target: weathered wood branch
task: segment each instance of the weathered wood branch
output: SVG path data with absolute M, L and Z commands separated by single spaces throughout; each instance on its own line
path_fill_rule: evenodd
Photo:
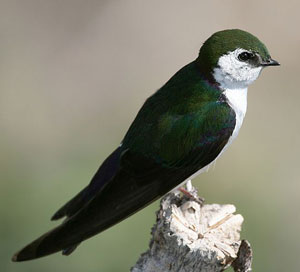
M 152 229 L 152 237 L 147 251 L 141 255 L 135 266 L 130 270 L 133 272 L 164 272 L 168 271 L 185 272 L 216 272 L 223 271 L 231 265 L 236 272 L 251 272 L 252 253 L 250 245 L 247 241 L 240 241 L 240 234 L 243 218 L 240 214 L 235 214 L 236 208 L 232 205 L 208 204 L 201 206 L 198 201 L 174 193 L 170 193 L 161 200 L 160 209 L 157 213 L 157 220 Z

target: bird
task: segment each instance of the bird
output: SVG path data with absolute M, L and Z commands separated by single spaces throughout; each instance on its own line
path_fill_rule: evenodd
M 81 242 L 113 226 L 173 190 L 191 181 L 194 177 L 203 172 L 222 154 L 237 136 L 242 125 L 247 106 L 247 94 L 248 86 L 256 80 L 264 68 L 270 66 L 279 66 L 279 62 L 272 59 L 266 47 L 257 37 L 246 31 L 238 29 L 226 29 L 213 34 L 202 44 L 197 58 L 182 68 L 169 79 L 165 84 L 146 100 L 128 130 L 119 146 L 104 161 L 87 186 L 63 206 L 52 216 L 51 220 L 66 218 L 61 224 L 41 236 L 12 256 L 12 261 L 16 262 L 30 260 L 46 256 L 61 251 L 65 255 L 71 254 Z

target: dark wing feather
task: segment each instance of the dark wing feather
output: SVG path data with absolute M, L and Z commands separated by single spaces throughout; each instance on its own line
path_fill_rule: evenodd
M 172 189 L 188 178 L 197 171 L 210 163 L 219 155 L 231 136 L 235 125 L 235 113 L 224 100 L 218 100 L 221 95 L 220 90 L 208 85 L 199 79 L 200 75 L 195 63 L 191 63 L 178 72 L 163 88 L 147 100 L 134 121 L 124 139 L 123 145 L 114 152 L 103 164 L 89 186 L 54 215 L 54 219 L 64 216 L 70 216 L 61 225 L 38 238 L 12 257 L 14 261 L 28 260 L 40 257 L 62 250 L 69 253 L 82 241 L 110 227 L 136 212 Z
M 51 231 L 45 234 L 30 244 L 14 256 L 14 261 L 19 261 L 28 260 L 41 257 L 66 249 L 71 249 L 75 248 L 77 244 L 123 220 L 165 194 L 200 169 L 208 164 L 216 158 L 226 144 L 233 131 L 234 123 L 234 115 L 231 115 L 233 127 L 229 127 L 225 130 L 220 131 L 214 136 L 210 142 L 206 138 L 206 143 L 203 145 L 199 144 L 188 154 L 188 158 L 172 166 L 161 164 L 138 153 L 127 150 L 123 151 L 121 158 L 120 166 L 117 172 L 109 182 L 86 204 L 76 213 L 59 226 Z
M 62 207 L 52 216 L 51 220 L 56 220 L 61 218 L 65 216 L 70 217 L 76 213 L 98 193 L 102 190 L 104 186 L 108 183 L 117 172 L 119 167 L 119 163 L 121 148 L 119 147 L 105 160 L 96 173 L 92 179 L 89 185 L 81 191 L 73 198 L 69 201 Z
M 100 194 L 96 196 L 76 214 L 51 231 L 43 235 L 16 254 L 13 258 L 14 261 L 23 261 L 38 258 L 65 249 L 71 248 L 84 240 L 117 223 L 143 207 L 160 196 L 161 186 L 160 179 L 151 179 L 150 175 L 147 179 L 142 179 L 136 176 L 132 176 L 126 171 L 120 170 L 113 180 L 104 189 Z M 164 178 L 168 176 L 164 170 L 156 170 L 165 175 Z

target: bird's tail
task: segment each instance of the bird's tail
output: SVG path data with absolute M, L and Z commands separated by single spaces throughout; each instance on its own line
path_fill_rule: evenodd
M 119 167 L 119 159 L 122 149 L 119 147 L 106 159 L 92 179 L 91 183 L 55 213 L 51 219 L 56 220 L 66 216 L 67 218 L 62 224 L 46 233 L 15 254 L 12 259 L 14 261 L 24 261 L 42 257 L 62 250 L 64 256 L 72 253 L 80 242 L 103 230 L 112 224 L 107 223 L 102 225 L 102 222 L 105 221 L 105 212 L 108 212 L 107 218 L 113 219 L 110 222 L 114 222 L 113 218 L 114 216 L 110 211 L 111 206 L 110 202 L 97 205 L 94 211 L 97 214 L 101 214 L 100 209 L 104 212 L 104 218 L 100 218 L 96 223 L 99 221 L 99 227 L 93 229 L 94 224 L 93 217 L 90 213 L 90 210 L 83 213 L 83 219 L 77 221 L 75 214 L 84 209 L 84 208 L 96 195 L 100 193 L 105 186 L 113 177 L 116 173 Z M 92 222 L 89 223 L 90 218 Z
M 177 185 L 181 181 L 187 178 L 190 174 L 180 169 L 172 170 L 157 165 L 156 162 L 149 163 L 147 158 L 147 163 L 141 162 L 148 166 L 146 173 L 142 173 L 140 169 L 127 172 L 130 165 L 121 168 L 109 183 L 89 201 L 78 211 L 73 215 L 65 220 L 62 224 L 38 238 L 13 256 L 12 261 L 22 261 L 35 259 L 41 257 L 60 251 L 67 255 L 72 252 L 79 243 L 99 233 L 123 220 L 149 204 L 169 191 Z M 128 152 L 127 156 L 131 156 Z M 127 157 L 127 161 L 131 161 Z M 151 167 L 149 171 L 149 164 Z
M 12 261 L 17 262 L 30 260 L 42 257 L 65 249 L 75 247 L 74 242 L 70 242 L 69 239 L 62 239 L 64 233 L 65 233 L 64 229 L 64 224 L 62 224 L 39 237 L 39 238 L 35 240 L 18 252 L 12 257 Z

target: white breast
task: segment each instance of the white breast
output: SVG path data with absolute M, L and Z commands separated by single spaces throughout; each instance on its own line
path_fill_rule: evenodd
M 236 124 L 233 133 L 225 147 L 222 151 L 221 153 L 229 146 L 236 137 L 242 125 L 244 117 L 246 113 L 247 107 L 247 88 L 243 88 L 245 89 L 228 89 L 224 91 L 224 95 L 227 97 L 230 107 L 235 111 L 236 117 Z

